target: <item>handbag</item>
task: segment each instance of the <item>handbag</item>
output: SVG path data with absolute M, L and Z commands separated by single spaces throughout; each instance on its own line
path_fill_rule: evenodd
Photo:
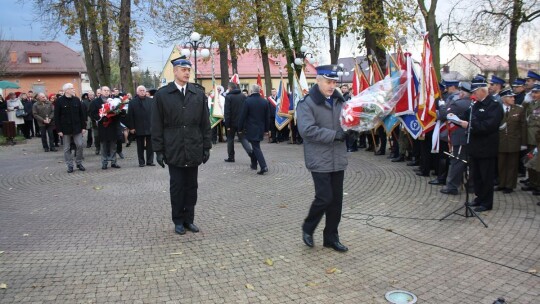
M 23 109 L 16 109 L 15 116 L 21 118 L 27 116 L 27 112 Z

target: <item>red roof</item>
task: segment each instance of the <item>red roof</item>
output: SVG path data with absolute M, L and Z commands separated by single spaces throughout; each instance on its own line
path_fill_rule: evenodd
M 86 73 L 86 67 L 82 56 L 78 53 L 59 42 L 55 41 L 22 41 L 2 40 L 0 43 L 9 50 L 9 55 L 5 57 L 8 60 L 7 73 L 12 74 L 45 74 Z M 41 57 L 41 63 L 29 63 L 29 57 Z M 12 60 L 16 61 L 14 64 Z
M 245 78 L 256 78 L 259 73 L 264 78 L 264 73 L 260 51 L 260 49 L 251 49 L 246 52 L 238 55 L 238 72 L 240 79 Z M 280 76 L 280 68 L 282 69 L 283 77 L 286 78 L 287 74 L 286 68 L 287 62 L 285 56 L 280 54 L 276 56 L 272 55 L 269 56 L 271 77 L 276 78 Z M 197 66 L 198 78 L 211 78 L 212 68 L 212 61 L 208 58 L 202 59 L 197 57 Z M 221 73 L 219 61 L 219 48 L 210 49 L 214 58 L 214 73 L 216 78 L 220 78 Z M 311 64 L 306 60 L 304 70 L 307 78 L 314 78 L 316 74 L 315 66 Z M 232 76 L 232 67 L 230 53 L 228 57 L 229 75 Z
M 472 63 L 479 67 L 483 71 L 487 71 L 508 70 L 509 66 L 508 61 L 507 61 L 498 55 L 482 55 L 464 54 L 460 54 Z

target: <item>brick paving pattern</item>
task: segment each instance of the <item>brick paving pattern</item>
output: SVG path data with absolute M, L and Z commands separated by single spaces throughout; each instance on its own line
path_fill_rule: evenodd
M 138 167 L 135 144 L 124 150 L 126 160 L 118 160 L 123 169 L 102 170 L 93 148 L 85 150 L 85 171 L 67 175 L 61 152 L 43 153 L 38 139 L 32 139 L 26 144 L 0 148 L 0 259 L 0 282 L 8 286 L 0 291 L 0 303 L 377 303 L 387 303 L 383 294 L 393 289 L 405 289 L 417 295 L 419 303 L 491 303 L 501 295 L 510 303 L 539 303 L 540 277 L 526 272 L 540 271 L 540 208 L 531 194 L 519 190 L 509 195 L 496 192 L 494 210 L 481 215 L 490 226 L 486 230 L 477 219 L 452 216 L 444 221 L 419 219 L 438 219 L 461 205 L 465 197 L 439 194 L 440 187 L 427 185 L 428 178 L 416 176 L 404 163 L 391 163 L 385 157 L 366 152 L 351 153 L 345 179 L 344 214 L 340 227 L 341 241 L 351 249 L 345 255 L 322 247 L 322 228 L 315 232 L 316 248 L 310 249 L 302 243 L 300 226 L 313 198 L 312 178 L 303 165 L 302 146 L 264 143 L 262 148 L 270 168 L 269 174 L 261 177 L 249 168 L 249 160 L 237 142 L 237 163 L 225 163 L 226 144 L 214 145 L 209 162 L 199 169 L 199 195 L 195 221 L 202 231 L 181 236 L 174 233 L 171 220 L 168 187 L 168 171 L 159 167 Z M 266 259 L 273 260 L 273 267 L 265 264 Z

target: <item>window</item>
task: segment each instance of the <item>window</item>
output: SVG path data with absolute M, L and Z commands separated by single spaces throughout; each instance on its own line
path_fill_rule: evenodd
M 37 64 L 42 63 L 41 57 L 39 56 L 29 56 L 29 63 L 33 64 Z

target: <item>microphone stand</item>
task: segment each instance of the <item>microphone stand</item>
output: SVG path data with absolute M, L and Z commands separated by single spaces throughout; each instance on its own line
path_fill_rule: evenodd
M 465 201 L 462 206 L 455 210 L 442 217 L 439 221 L 443 220 L 454 214 L 467 218 L 472 217 L 476 217 L 487 229 L 488 226 L 479 216 L 472 208 L 469 201 L 469 159 L 468 152 L 465 158 L 460 158 L 461 150 L 463 146 L 460 146 L 458 152 L 456 156 L 453 155 L 453 153 L 443 152 L 450 157 L 448 158 L 453 158 L 465 164 L 464 179 L 465 177 L 465 192 L 466 194 Z M 466 145 L 468 146 L 470 139 L 470 135 L 472 115 L 472 109 L 473 103 L 471 103 L 468 123 L 467 132 L 467 136 Z M 457 213 L 463 209 L 466 209 L 464 214 Z

